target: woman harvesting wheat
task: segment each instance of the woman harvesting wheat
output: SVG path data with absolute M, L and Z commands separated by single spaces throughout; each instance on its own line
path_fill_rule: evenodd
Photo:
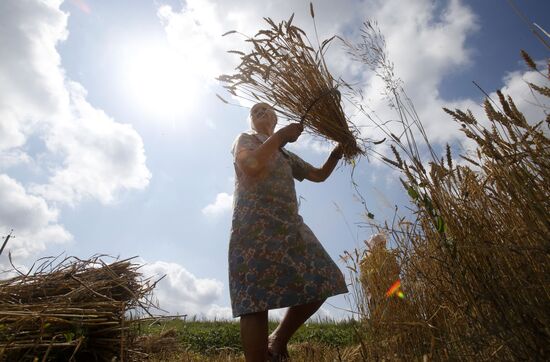
M 233 316 L 240 316 L 241 335 L 246 361 L 284 360 L 288 355 L 286 345 L 293 334 L 322 304 L 327 297 L 348 292 L 343 275 L 299 214 L 293 179 L 322 182 L 331 174 L 342 155 L 342 147 L 338 145 L 321 168 L 316 168 L 282 147 L 287 143 L 296 141 L 304 128 L 299 124 L 291 124 L 274 132 L 278 117 L 267 103 L 258 103 L 252 107 L 250 115 L 253 132 L 240 134 L 233 146 L 236 176 L 232 225 L 229 249 L 229 277 Z M 268 309 L 290 307 L 275 331 L 268 338 Z

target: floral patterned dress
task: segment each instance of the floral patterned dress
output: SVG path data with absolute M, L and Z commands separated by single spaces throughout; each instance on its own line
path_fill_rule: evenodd
M 291 152 L 281 148 L 270 160 L 260 175 L 251 178 L 242 172 L 235 163 L 236 174 L 231 235 L 229 246 L 229 282 L 233 316 L 302 304 L 322 300 L 330 296 L 348 292 L 342 273 L 298 213 L 298 206 L 294 183 L 294 178 L 302 182 L 312 166 Z M 242 133 L 236 140 L 232 152 L 235 157 L 238 148 L 254 150 L 268 138 L 264 135 Z

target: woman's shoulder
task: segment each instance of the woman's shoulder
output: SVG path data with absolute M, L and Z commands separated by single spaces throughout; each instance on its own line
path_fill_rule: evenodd
M 244 141 L 255 140 L 255 138 L 253 132 L 249 131 L 245 131 L 237 135 L 235 139 L 234 138 L 233 146 L 235 146 L 240 141 Z
M 256 145 L 257 143 L 261 143 L 255 136 L 253 132 L 249 131 L 247 131 L 240 133 L 235 139 L 231 148 L 233 154 L 237 146 L 243 146 L 248 147 L 252 145 L 252 144 Z
M 244 131 L 237 135 L 236 140 L 238 140 L 240 138 L 249 138 L 254 137 L 253 134 L 254 134 L 253 131 Z

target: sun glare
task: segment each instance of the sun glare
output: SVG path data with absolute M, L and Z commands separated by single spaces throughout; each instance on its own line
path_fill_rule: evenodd
M 185 65 L 185 61 L 172 49 L 166 46 L 146 44 L 126 49 L 122 68 L 122 80 L 124 90 L 133 106 L 151 116 L 167 118 L 173 118 L 185 112 L 193 100 L 194 89 L 197 85 L 192 73 Z

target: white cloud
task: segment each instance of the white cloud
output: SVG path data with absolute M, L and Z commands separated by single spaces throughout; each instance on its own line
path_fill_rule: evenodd
M 23 1 L 10 0 L 0 2 L 0 14 L 2 54 L 0 61 L 0 167 L 5 174 L 0 177 L 0 190 L 2 202 L 0 206 L 0 232 L 7 233 L 12 227 L 16 236 L 10 244 L 13 255 L 28 258 L 45 249 L 48 243 L 69 241 L 73 236 L 58 222 L 57 203 L 74 205 L 84 199 L 95 199 L 105 203 L 114 201 L 118 191 L 130 189 L 141 189 L 147 186 L 151 174 L 146 167 L 142 140 L 132 126 L 116 122 L 103 112 L 87 102 L 83 86 L 68 79 L 63 68 L 57 46 L 68 37 L 67 23 L 68 14 L 60 10 L 62 1 L 50 0 L 45 1 L 33 0 Z M 34 184 L 24 177 L 27 173 L 33 176 Z M 15 165 L 18 169 L 17 176 L 10 172 Z
M 202 209 L 202 214 L 209 216 L 217 216 L 222 214 L 231 210 L 233 202 L 233 196 L 223 192 L 217 194 L 214 202 L 208 205 Z
M 60 10 L 61 1 L 11 1 L 0 3 L 0 20 L 5 30 L 0 35 L 4 51 L 0 66 L 0 92 L 3 96 L 0 100 L 0 159 L 7 159 L 12 165 L 29 161 L 36 157 L 48 163 L 42 167 L 43 175 L 49 176 L 49 183 L 33 185 L 32 191 L 51 201 L 62 202 L 73 205 L 84 198 L 94 198 L 104 202 L 112 202 L 117 191 L 127 189 L 143 189 L 148 183 L 150 174 L 145 165 L 145 157 L 141 138 L 131 126 L 117 123 L 102 111 L 95 108 L 86 101 L 86 90 L 80 85 L 67 78 L 61 64 L 61 58 L 56 48 L 58 44 L 67 38 L 67 14 Z M 46 149 L 41 155 L 27 154 L 25 150 L 31 136 L 34 142 L 42 142 Z
M 381 2 L 376 0 L 372 8 L 376 9 L 369 17 L 378 21 L 382 33 L 385 37 L 390 60 L 394 63 L 396 75 L 403 80 L 405 90 L 411 98 L 416 110 L 430 140 L 434 144 L 459 141 L 471 147 L 470 143 L 459 130 L 459 125 L 455 124 L 442 108 L 471 109 L 481 122 L 486 118 L 478 100 L 470 99 L 445 99 L 440 95 L 439 88 L 445 77 L 471 65 L 472 50 L 468 47 L 467 37 L 479 29 L 478 21 L 471 9 L 460 0 L 451 0 L 440 9 L 440 4 L 425 0 L 409 2 L 405 8 L 399 1 L 393 0 Z M 540 108 L 532 104 L 534 100 L 524 80 L 532 81 L 535 77 L 540 82 L 541 77 L 532 71 L 515 71 L 503 76 L 503 93 L 512 95 L 520 110 L 524 111 L 528 118 L 539 120 L 544 118 Z M 381 97 L 384 87 L 381 80 L 371 75 L 366 80 L 365 94 L 369 106 L 384 120 L 397 119 L 397 113 L 386 106 L 386 100 Z M 378 129 L 366 128 L 366 134 L 375 139 L 383 139 Z M 491 98 L 498 100 L 496 93 L 492 93 Z M 370 123 L 364 119 L 363 124 Z
M 16 165 L 21 164 L 26 164 L 30 163 L 31 159 L 27 153 L 22 150 L 18 149 L 11 150 L 2 152 L 0 150 L 0 170 L 9 168 Z
M 164 279 L 159 282 L 154 290 L 154 295 L 158 300 L 160 308 L 165 310 L 170 314 L 176 314 L 203 317 L 211 319 L 226 319 L 231 318 L 231 308 L 221 306 L 215 303 L 221 298 L 222 293 L 223 283 L 215 279 L 199 278 L 188 271 L 182 266 L 176 263 L 172 263 L 161 261 L 157 261 L 150 264 L 145 263 L 141 269 L 145 277 L 151 277 L 158 278 L 165 275 Z
M 3 29 L 0 33 L 0 41 L 3 55 L 0 61 L 0 108 L 0 152 L 22 146 L 29 135 L 33 133 L 43 119 L 59 114 L 62 108 L 68 104 L 68 99 L 64 86 L 64 75 L 60 65 L 60 57 L 55 46 L 67 37 L 67 15 L 59 10 L 59 2 L 31 1 L 1 1 L 0 6 L 0 20 Z
M 298 153 L 303 150 L 309 150 L 319 154 L 323 154 L 328 156 L 329 153 L 335 146 L 328 142 L 316 136 L 313 136 L 309 134 L 303 133 L 298 140 L 294 143 L 287 144 L 285 147 L 294 152 Z
M 536 91 L 532 93 L 527 83 L 530 82 L 542 86 L 549 86 L 550 82 L 535 71 L 529 70 L 523 71 L 515 71 L 505 74 L 502 80 L 504 84 L 501 90 L 505 97 L 510 96 L 513 100 L 519 111 L 523 113 L 528 123 L 533 125 L 545 119 L 550 109 L 550 101 L 545 97 L 540 96 Z M 490 127 L 489 122 L 484 111 L 483 107 L 470 100 L 454 103 L 446 107 L 453 109 L 457 108 L 463 110 L 470 109 L 478 122 L 485 127 Z M 476 146 L 475 142 L 462 136 L 460 141 L 465 153 L 470 155 L 473 159 L 477 159 L 474 150 Z M 502 108 L 496 92 L 490 92 L 489 97 L 499 105 L 492 104 L 497 111 Z M 541 130 L 548 134 L 549 130 L 543 123 Z M 460 163 L 466 163 L 461 158 Z M 472 168 L 472 165 L 468 163 Z
M 217 5 L 209 1 L 204 1 L 188 0 L 181 12 L 174 12 L 170 6 L 164 5 L 160 7 L 157 14 L 165 27 L 166 34 L 169 42 L 180 54 L 183 58 L 186 67 L 192 69 L 201 75 L 211 79 L 217 76 L 220 70 L 219 61 L 216 54 L 222 42 L 221 35 L 223 32 L 223 23 L 218 20 L 216 11 Z
M 532 70 L 523 72 L 521 71 L 514 71 L 507 74 L 503 77 L 504 86 L 501 90 L 505 96 L 510 95 L 519 110 L 523 112 L 527 120 L 532 124 L 538 123 L 546 118 L 546 114 L 550 111 L 550 102 L 548 97 L 544 97 L 536 92 L 531 92 L 527 82 L 533 83 L 540 86 L 550 86 L 550 81 L 539 73 Z M 500 106 L 496 92 L 489 94 Z
M 257 2 L 252 0 L 242 0 L 236 7 L 235 3 L 207 0 L 188 0 L 179 10 L 167 5 L 159 6 L 158 15 L 164 26 L 170 44 L 180 52 L 186 60 L 186 66 L 192 68 L 209 82 L 222 73 L 232 72 L 239 61 L 238 56 L 227 54 L 228 50 L 241 50 L 250 44 L 244 41 L 246 38 L 239 34 L 234 34 L 223 37 L 220 35 L 231 30 L 235 30 L 247 36 L 253 36 L 259 29 L 269 26 L 262 18 L 269 15 L 276 22 L 287 19 L 295 11 L 294 24 L 313 34 L 313 25 L 309 13 L 309 3 L 305 2 L 298 3 L 290 0 Z M 317 20 L 321 38 L 333 35 L 339 27 L 356 14 L 353 8 L 360 5 L 357 1 L 348 0 L 337 3 L 326 1 L 319 2 L 314 6 L 320 15 Z
M 390 61 L 394 63 L 396 75 L 403 81 L 405 90 L 411 98 L 427 132 L 433 142 L 446 142 L 458 137 L 457 127 L 450 122 L 448 117 L 442 110 L 442 106 L 448 106 L 450 102 L 441 98 L 438 88 L 445 76 L 471 64 L 471 52 L 466 43 L 467 37 L 478 29 L 477 20 L 471 9 L 458 0 L 453 0 L 444 5 L 426 0 L 408 2 L 406 8 L 397 0 L 388 1 L 372 1 L 374 11 L 368 17 L 377 20 L 381 31 L 386 41 L 386 46 Z M 383 96 L 385 84 L 371 73 L 366 73 L 365 97 L 369 105 L 383 121 L 396 119 L 398 113 L 387 106 L 387 102 Z M 378 140 L 384 138 L 376 128 L 365 128 L 366 135 Z M 366 119 L 358 122 L 365 125 L 372 123 Z M 468 100 L 463 100 L 458 103 L 476 104 Z M 394 133 L 399 134 L 397 128 Z
M 0 217 L 0 235 L 6 235 L 13 228 L 15 237 L 9 241 L 3 253 L 2 258 L 4 258 L 10 250 L 14 257 L 25 258 L 42 251 L 46 249 L 48 243 L 63 243 L 72 239 L 71 234 L 61 225 L 57 223 L 58 215 L 58 211 L 48 206 L 46 202 L 43 198 L 28 194 L 20 183 L 6 175 L 0 175 Z
M 115 198 L 117 191 L 129 189 L 142 189 L 147 186 L 151 175 L 145 164 L 145 157 L 142 140 L 135 130 L 128 124 L 117 123 L 102 111 L 93 107 L 85 100 L 86 92 L 84 88 L 77 83 L 71 82 L 67 85 L 70 92 L 73 115 L 69 121 L 57 123 L 46 137 L 46 145 L 53 154 L 60 155 L 65 155 L 64 163 L 54 168 L 49 184 L 41 185 L 33 185 L 32 190 L 50 200 L 70 204 L 74 204 L 85 198 L 94 198 L 104 203 L 112 202 Z
M 375 12 L 370 16 L 378 21 L 385 38 L 390 59 L 394 62 L 397 72 L 407 87 L 411 87 L 416 91 L 421 91 L 423 96 L 437 92 L 437 88 L 443 76 L 457 67 L 468 65 L 470 61 L 471 50 L 466 45 L 466 38 L 478 28 L 476 17 L 471 9 L 458 0 L 450 0 L 443 8 L 439 8 L 440 4 L 427 0 L 420 0 L 409 2 L 404 7 L 401 1 L 392 0 L 388 1 L 374 1 Z
M 233 319 L 231 307 L 228 307 L 220 306 L 216 304 L 212 304 L 204 314 L 205 318 L 209 320 L 229 320 Z

